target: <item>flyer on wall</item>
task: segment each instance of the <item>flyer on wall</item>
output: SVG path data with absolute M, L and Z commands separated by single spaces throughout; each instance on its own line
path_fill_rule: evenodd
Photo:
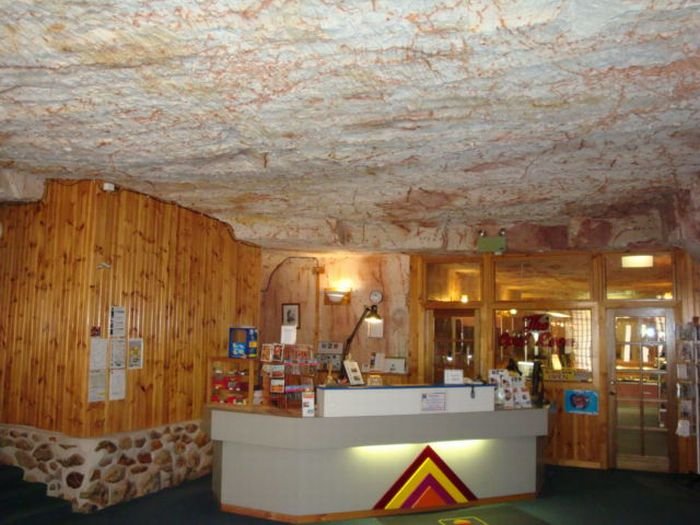
M 134 339 L 129 339 L 128 346 L 128 369 L 139 369 L 143 368 L 143 338 L 136 338 Z
M 89 372 L 88 395 L 88 403 L 105 401 L 107 392 L 107 370 L 92 370 Z

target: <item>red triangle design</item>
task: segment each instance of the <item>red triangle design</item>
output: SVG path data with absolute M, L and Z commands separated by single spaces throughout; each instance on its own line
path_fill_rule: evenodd
M 461 480 L 454 472 L 437 454 L 429 445 L 427 445 L 416 458 L 375 505 L 373 509 L 384 509 L 394 497 L 403 487 L 413 475 L 420 467 L 426 459 L 431 459 L 442 473 L 452 482 L 456 489 L 460 491 L 465 498 L 469 501 L 478 499 L 474 494 Z

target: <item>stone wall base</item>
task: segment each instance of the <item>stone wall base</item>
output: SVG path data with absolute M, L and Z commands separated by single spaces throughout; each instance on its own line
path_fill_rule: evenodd
M 45 483 L 48 495 L 70 501 L 75 512 L 91 512 L 182 483 L 186 480 L 198 478 L 211 472 L 213 452 L 209 435 L 201 429 L 201 420 L 195 420 L 148 429 L 93 438 L 76 438 L 31 427 L 0 423 L 0 464 L 15 465 L 24 469 L 24 480 Z

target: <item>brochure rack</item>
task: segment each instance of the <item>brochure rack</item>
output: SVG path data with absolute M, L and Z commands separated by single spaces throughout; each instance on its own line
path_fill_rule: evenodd
M 318 362 L 314 357 L 311 347 L 303 344 L 285 345 L 277 343 L 263 345 L 261 355 L 262 368 L 261 366 L 263 398 L 264 405 L 273 405 L 284 408 L 301 405 L 301 394 L 305 391 L 314 389 L 314 379 L 318 369 Z
M 680 436 L 693 438 L 695 446 L 696 464 L 696 473 L 700 475 L 700 432 L 698 432 L 698 423 L 700 419 L 700 405 L 698 401 L 700 381 L 700 327 L 695 323 L 688 323 L 681 331 L 680 337 L 677 342 L 676 377 L 678 408 L 678 423 L 676 433 Z

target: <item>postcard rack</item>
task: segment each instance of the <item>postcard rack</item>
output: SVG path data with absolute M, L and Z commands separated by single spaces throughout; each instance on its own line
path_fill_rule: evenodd
M 319 365 L 313 353 L 311 346 L 300 344 L 293 345 L 274 343 L 272 344 L 263 344 L 261 352 L 261 368 L 263 399 L 263 404 L 284 408 L 301 406 L 301 393 L 309 390 L 313 391 L 315 378 Z
M 693 323 L 688 323 L 682 327 L 676 350 L 677 357 L 676 362 L 676 393 L 678 401 L 678 420 L 676 433 L 680 436 L 693 438 L 695 449 L 695 458 L 696 474 L 700 474 L 700 432 L 698 432 L 698 424 L 700 420 L 700 405 L 699 401 L 700 391 L 700 327 L 696 317 Z

